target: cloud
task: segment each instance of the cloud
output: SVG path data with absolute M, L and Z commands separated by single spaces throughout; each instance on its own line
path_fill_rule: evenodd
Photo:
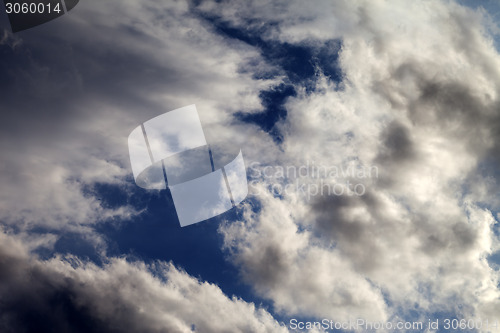
M 381 290 L 372 286 L 368 280 L 352 270 L 350 262 L 339 253 L 317 243 L 311 233 L 299 230 L 296 220 L 297 209 L 290 209 L 296 202 L 275 200 L 261 187 L 260 198 L 263 208 L 257 213 L 251 213 L 251 206 L 247 204 L 243 222 L 239 223 L 229 223 L 222 228 L 226 247 L 231 254 L 235 264 L 241 267 L 241 273 L 244 281 L 253 286 L 259 295 L 271 299 L 277 311 L 290 316 L 298 315 L 325 318 L 345 319 L 357 315 L 371 320 L 386 319 L 386 308 Z M 301 209 L 305 205 L 299 203 Z
M 233 261 L 240 269 L 243 278 L 260 295 L 273 301 L 278 310 L 290 315 L 305 313 L 320 318 L 326 315 L 345 320 L 350 316 L 385 319 L 408 316 L 413 308 L 423 319 L 446 311 L 462 318 L 496 316 L 499 308 L 498 272 L 491 268 L 486 258 L 498 249 L 495 215 L 499 205 L 489 198 L 497 195 L 496 155 L 499 118 L 494 110 L 498 109 L 499 56 L 482 25 L 484 13 L 473 11 L 450 2 L 403 3 L 374 1 L 324 3 L 319 1 L 313 5 L 290 4 L 204 5 L 204 10 L 225 18 L 234 26 L 273 22 L 265 37 L 304 46 L 342 37 L 340 64 L 345 80 L 339 85 L 318 74 L 315 89 L 311 92 L 297 85 L 298 96 L 287 98 L 287 117 L 276 124 L 283 134 L 283 151 L 270 164 L 302 166 L 311 163 L 326 166 L 378 167 L 379 177 L 341 177 L 326 179 L 326 184 L 345 184 L 347 180 L 361 184 L 367 189 L 364 196 L 304 195 L 300 190 L 290 191 L 282 196 L 271 196 L 264 185 L 254 193 L 259 206 L 247 205 L 241 223 L 224 225 L 221 229 Z M 320 180 L 309 175 L 302 182 L 322 186 Z M 290 179 L 274 180 L 284 186 Z
M 156 3 L 142 7 L 131 1 L 81 4 L 72 14 L 21 34 L 15 48 L 3 45 L 7 55 L 0 68 L 7 75 L 2 84 L 1 127 L 1 148 L 3 159 L 0 165 L 0 185 L 3 189 L 0 195 L 0 220 L 19 229 L 43 228 L 89 233 L 97 222 L 113 220 L 127 220 L 139 214 L 144 209 L 127 202 L 117 207 L 107 207 L 91 188 L 98 183 L 110 184 L 119 188 L 130 197 L 136 188 L 132 185 L 127 146 L 127 136 L 138 124 L 165 112 L 196 102 L 208 142 L 228 155 L 218 155 L 220 165 L 235 158 L 242 144 L 255 130 L 241 125 L 231 126 L 234 111 L 261 108 L 258 91 L 272 84 L 273 80 L 252 80 L 252 73 L 240 69 L 259 69 L 260 57 L 250 46 L 223 38 L 190 11 L 184 2 Z
M 18 234 L 18 241 L 3 235 L 1 281 L 2 315 L 0 326 L 5 332 L 32 331 L 100 331 L 191 332 L 193 327 L 199 332 L 269 332 L 284 331 L 267 311 L 237 298 L 226 298 L 217 286 L 198 281 L 170 264 L 160 263 L 150 266 L 114 258 L 103 268 L 70 257 L 41 261 L 23 249 L 24 244 L 34 251 L 43 250 L 52 254 L 58 237 L 78 234 L 105 258 L 107 243 L 105 237 L 96 231 L 98 223 L 128 221 L 144 211 L 143 201 L 131 202 L 137 193 L 128 160 L 127 137 L 137 125 L 162 113 L 193 103 L 197 105 L 207 139 L 214 149 L 222 150 L 216 162 L 221 165 L 233 160 L 246 140 L 255 142 L 256 152 L 271 139 L 257 128 L 234 122 L 234 112 L 262 109 L 259 92 L 276 83 L 276 79 L 253 79 L 254 72 L 266 71 L 268 67 L 252 47 L 220 36 L 204 20 L 190 12 L 188 4 L 183 2 L 153 3 L 145 7 L 133 1 L 95 2 L 81 3 L 71 14 L 15 36 L 5 33 L 0 46 L 4 55 L 0 70 L 5 76 L 1 82 L 0 125 L 0 149 L 3 157 L 0 163 L 0 221 L 9 232 Z M 97 189 L 102 183 L 116 189 L 124 199 L 111 206 Z
M 367 191 L 361 196 L 319 195 L 298 189 L 272 196 L 263 179 L 253 189 L 253 196 L 243 207 L 242 219 L 220 226 L 229 259 L 240 269 L 241 277 L 260 297 L 270 300 L 278 312 L 291 316 L 325 317 L 339 320 L 354 317 L 379 320 L 410 317 L 416 310 L 421 318 L 445 312 L 463 318 L 494 318 L 499 312 L 498 272 L 489 265 L 487 258 L 500 248 L 495 234 L 499 204 L 497 198 L 500 59 L 483 25 L 485 15 L 449 2 L 435 1 L 408 3 L 393 1 L 320 1 L 305 4 L 299 1 L 203 2 L 199 5 L 177 2 L 140 4 L 130 1 L 82 2 L 71 14 L 24 35 L 14 48 L 6 44 L 10 37 L 2 37 L 1 47 L 9 52 L 1 66 L 8 78 L 2 83 L 0 138 L 2 152 L 0 209 L 2 222 L 27 231 L 40 227 L 93 233 L 92 225 L 108 218 L 129 219 L 141 210 L 131 204 L 109 208 L 86 188 L 100 182 L 116 185 L 128 195 L 132 192 L 125 137 L 140 123 L 169 110 L 196 102 L 208 141 L 222 150 L 220 165 L 232 159 L 241 146 L 246 160 L 268 165 L 305 165 L 344 166 L 356 169 L 377 166 L 377 177 L 329 177 L 325 185 L 345 187 L 348 180 L 362 185 Z M 151 266 L 113 258 L 105 268 L 58 258 L 47 261 L 31 260 L 18 242 L 3 236 L 13 251 L 6 247 L 4 279 L 12 311 L 1 320 L 4 325 L 14 327 L 34 313 L 47 314 L 50 324 L 63 329 L 73 315 L 75 323 L 112 330 L 189 331 L 193 323 L 199 331 L 276 331 L 276 322 L 266 312 L 240 300 L 226 298 L 216 286 L 197 281 L 170 264 Z M 232 28 L 258 34 L 263 42 L 325 52 L 342 72 L 341 82 L 336 82 L 319 63 L 307 83 L 286 77 L 288 72 L 262 54 L 265 50 L 218 30 L 210 19 L 215 17 Z M 237 114 L 254 115 L 262 111 L 261 92 L 282 83 L 296 92 L 283 95 L 284 107 L 274 126 L 282 140 L 278 143 L 254 123 L 246 123 Z M 320 179 L 308 175 L 302 181 L 322 188 Z M 23 300 L 31 293 L 37 296 L 31 306 Z M 59 306 L 54 317 L 47 308 L 53 303 Z M 29 317 L 32 322 L 45 324 L 40 317 Z M 273 180 L 284 186 L 290 179 Z M 50 237 L 39 243 L 50 247 Z
M 149 266 L 139 262 L 129 262 L 123 258 L 109 258 L 109 262 L 103 267 L 79 261 L 76 257 L 56 257 L 45 262 L 31 257 L 20 240 L 1 232 L 0 237 L 0 294 L 2 299 L 0 321 L 1 332 L 46 332 L 55 330 L 59 332 L 128 332 L 132 331 L 153 332 L 288 332 L 266 310 L 235 297 L 229 298 L 215 285 L 200 281 L 175 267 L 172 263 L 157 262 Z

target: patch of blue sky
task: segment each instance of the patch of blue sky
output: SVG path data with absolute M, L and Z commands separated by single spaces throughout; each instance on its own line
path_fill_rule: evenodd
M 241 281 L 238 270 L 227 258 L 222 249 L 223 245 L 222 235 L 217 230 L 223 221 L 235 221 L 242 217 L 239 208 L 234 208 L 223 214 L 205 221 L 181 228 L 169 190 L 151 191 L 137 188 L 132 195 L 130 202 L 142 203 L 142 207 L 137 206 L 136 209 L 145 209 L 142 214 L 128 221 L 100 223 L 94 229 L 107 240 L 107 256 L 121 256 L 126 255 L 132 259 L 136 259 L 151 263 L 157 260 L 164 261 L 172 261 L 177 267 L 181 268 L 191 275 L 207 282 L 217 284 L 225 294 L 229 296 L 236 295 L 244 300 L 268 307 L 272 307 L 266 301 L 255 296 L 249 287 Z M 118 200 L 125 203 L 124 197 L 114 196 L 115 190 L 108 185 L 99 187 L 102 192 L 102 200 L 116 204 Z M 66 246 L 72 246 L 65 241 Z
M 484 10 L 488 14 L 492 21 L 493 26 L 488 27 L 492 36 L 497 50 L 500 51 L 500 1 L 496 0 L 457 0 L 457 3 L 464 6 L 475 9 Z
M 498 167 L 498 157 L 494 156 L 494 154 L 491 154 L 481 161 L 474 172 L 479 173 L 482 179 L 488 179 L 493 180 L 495 184 L 500 183 L 500 170 Z M 500 239 L 500 224 L 498 223 L 500 214 L 499 207 L 493 202 L 477 202 L 475 203 L 479 208 L 489 210 L 497 222 L 492 227 L 493 235 L 499 239 Z M 498 270 L 500 267 L 500 250 L 489 255 L 487 259 L 491 267 Z M 470 191 L 470 184 L 465 184 L 461 186 L 462 194 L 461 200 L 464 200 Z M 500 190 L 497 190 L 496 197 L 500 197 Z
M 260 96 L 264 110 L 258 113 L 250 114 L 235 114 L 239 119 L 245 122 L 256 124 L 271 136 L 276 143 L 281 143 L 283 138 L 279 130 L 275 125 L 280 121 L 286 119 L 287 113 L 285 106 L 288 97 L 296 96 L 296 86 L 305 87 L 307 93 L 314 92 L 319 73 L 322 73 L 328 80 L 338 83 L 342 81 L 343 74 L 338 61 L 341 44 L 341 40 L 328 40 L 322 43 L 308 44 L 309 43 L 294 44 L 266 39 L 262 37 L 268 29 L 272 28 L 273 23 L 261 23 L 259 29 L 243 28 L 235 27 L 215 17 L 209 17 L 205 14 L 199 13 L 199 15 L 212 25 L 219 34 L 229 38 L 238 40 L 258 49 L 261 55 L 271 67 L 272 71 L 254 73 L 254 79 L 271 78 L 281 75 L 285 77 L 284 81 L 280 84 L 267 90 L 261 91 Z

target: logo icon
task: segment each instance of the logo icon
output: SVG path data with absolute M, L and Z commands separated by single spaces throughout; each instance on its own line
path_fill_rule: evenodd
M 220 169 L 214 170 L 214 164 L 210 147 L 206 141 L 205 135 L 195 105 L 190 105 L 160 115 L 147 121 L 133 130 L 128 138 L 128 144 L 131 164 L 135 182 L 140 187 L 147 189 L 170 189 L 180 224 L 182 227 L 203 221 L 221 214 L 236 206 L 245 199 L 248 193 L 247 174 L 241 149 L 233 160 Z

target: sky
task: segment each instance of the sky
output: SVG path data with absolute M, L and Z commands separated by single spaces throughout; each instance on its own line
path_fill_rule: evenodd
M 495 0 L 420 1 L 374 0 L 179 1 L 83 0 L 68 13 L 39 26 L 13 33 L 3 6 L 0 19 L 0 332 L 289 332 L 406 331 L 449 332 L 452 320 L 468 322 L 467 332 L 500 331 L 500 82 L 500 3 Z M 134 183 L 127 138 L 137 126 L 161 114 L 195 103 L 206 139 L 212 148 L 214 168 L 222 168 L 241 151 L 246 165 L 249 192 L 245 200 L 224 214 L 181 228 L 170 190 L 143 189 Z M 362 325 L 339 328 L 306 325 L 324 321 L 343 324 L 361 321 L 381 324 L 373 329 Z M 387 328 L 397 324 L 423 323 L 422 329 Z

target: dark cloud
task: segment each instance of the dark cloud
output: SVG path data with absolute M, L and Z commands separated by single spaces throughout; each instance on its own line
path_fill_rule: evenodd
M 421 252 L 429 256 L 448 255 L 448 251 L 452 251 L 455 255 L 466 253 L 474 249 L 478 244 L 480 236 L 478 230 L 474 228 L 469 224 L 460 216 L 447 215 L 448 221 L 433 221 L 429 220 L 428 216 L 416 214 L 412 217 L 412 228 L 411 233 L 419 236 L 420 242 L 419 248 Z
M 188 332 L 195 326 L 199 332 L 286 332 L 285 328 L 281 326 L 266 312 L 236 298 L 229 299 L 215 286 L 201 282 L 178 270 L 173 265 L 160 263 L 147 267 L 140 263 L 130 263 L 121 259 L 110 259 L 109 263 L 103 267 L 97 267 L 91 264 L 85 264 L 73 257 L 63 259 L 57 258 L 47 261 L 41 261 L 29 256 L 19 241 L 1 233 L 0 254 L 0 330 L 7 333 L 94 332 L 140 332 L 153 333 Z M 231 316 L 230 320 L 224 319 L 225 316 Z
M 0 305 L 0 328 L 1 332 L 14 333 L 23 332 L 27 333 L 70 332 L 123 332 L 138 331 L 153 332 L 147 328 L 147 324 L 141 324 L 141 319 L 136 316 L 133 304 L 117 304 L 114 315 L 104 321 L 92 303 L 99 300 L 88 300 L 85 295 L 95 293 L 94 286 L 79 282 L 45 266 L 41 262 L 16 253 L 6 247 L 13 244 L 1 244 L 0 249 L 0 297 L 2 301 Z M 163 330 L 158 330 L 154 332 L 168 332 Z
M 362 196 L 327 196 L 317 197 L 313 199 L 310 213 L 318 236 L 327 244 L 332 244 L 351 260 L 355 267 L 361 271 L 369 271 L 377 268 L 382 260 L 382 251 L 378 240 L 380 235 L 390 231 L 390 222 L 383 213 L 383 206 L 372 193 L 368 193 Z M 363 211 L 363 215 L 355 212 L 360 210 Z
M 273 244 L 267 244 L 260 249 L 258 253 L 253 252 L 251 256 L 247 256 L 243 258 L 239 258 L 235 263 L 245 268 L 242 271 L 243 278 L 249 283 L 257 283 L 264 286 L 267 288 L 273 288 L 283 280 L 283 277 L 289 274 L 289 267 L 290 263 L 284 250 L 278 246 L 274 246 Z
M 389 124 L 382 133 L 382 150 L 376 161 L 385 166 L 385 165 L 398 164 L 408 161 L 416 157 L 414 145 L 411 138 L 409 129 L 404 125 L 396 121 Z

